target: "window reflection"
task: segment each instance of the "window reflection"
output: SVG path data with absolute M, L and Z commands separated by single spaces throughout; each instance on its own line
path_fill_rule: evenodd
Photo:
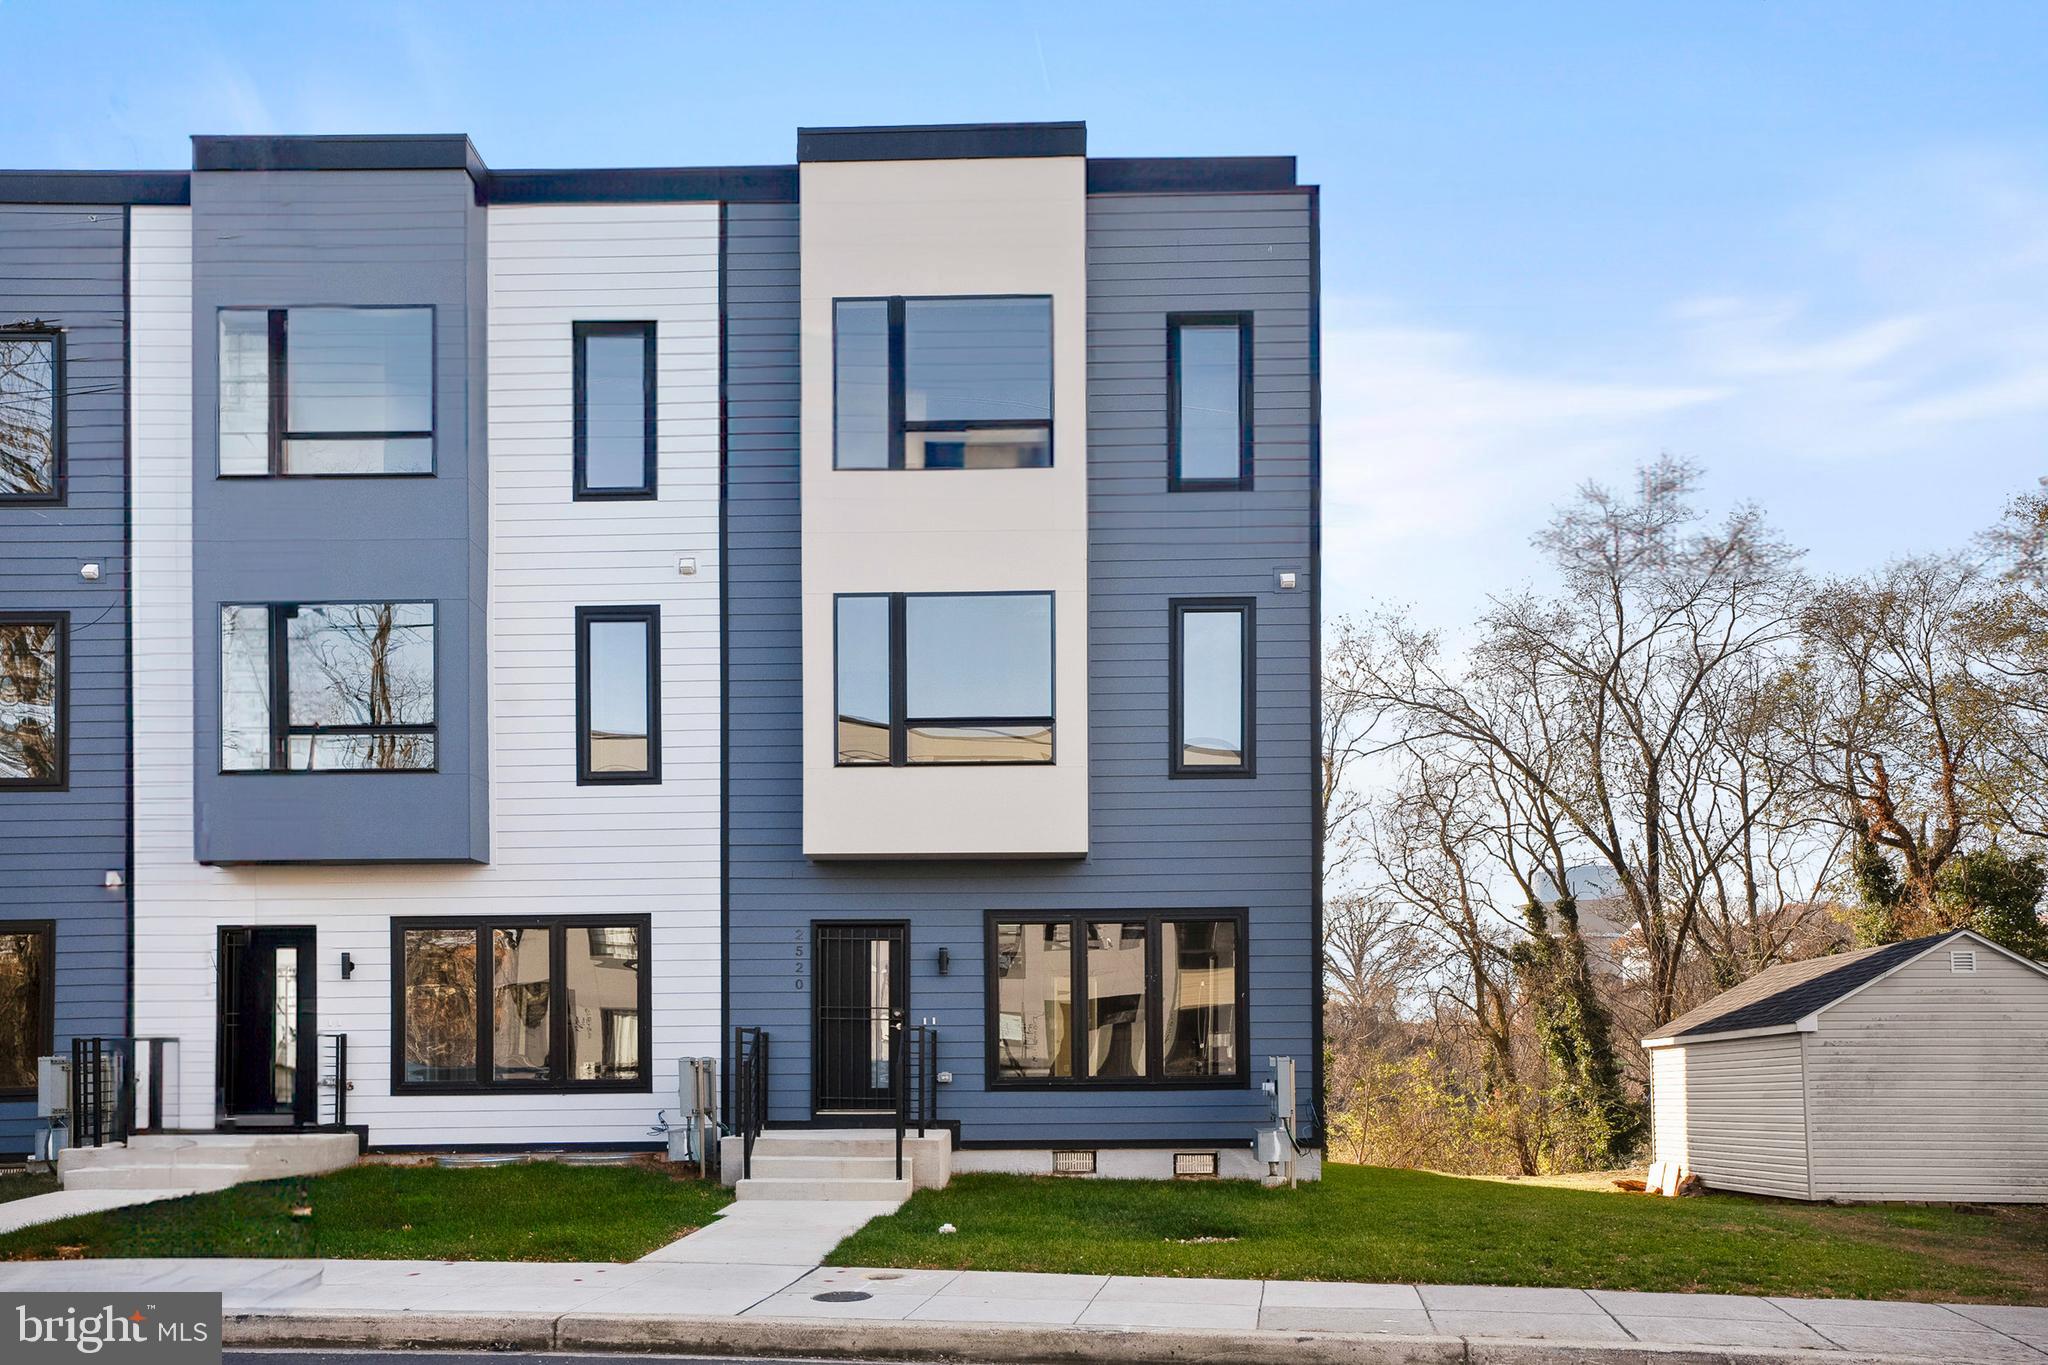
M 36 1083 L 36 1061 L 52 1046 L 46 1034 L 43 1003 L 47 995 L 48 931 L 9 928 L 0 930 L 0 1090 L 33 1088 Z
M 652 630 L 649 620 L 591 620 L 586 623 L 588 684 L 587 713 L 587 768 L 592 775 L 630 775 L 650 773 L 652 766 L 652 708 L 649 654 Z
M 835 303 L 834 364 L 835 394 L 835 467 L 843 469 L 881 469 L 889 465 L 890 417 L 889 304 L 884 300 L 842 300 Z
M 996 1051 L 998 1074 L 1012 1079 L 1042 1079 L 1071 1076 L 1072 974 L 1072 929 L 1068 923 L 996 923 L 994 969 L 997 986 Z
M 433 309 L 424 307 L 296 307 L 223 310 L 219 321 L 218 460 L 221 475 L 379 475 L 431 473 L 433 465 Z
M 1238 963 L 1237 924 L 1227 920 L 1166 921 L 1161 925 L 1162 1069 L 1169 1079 L 1196 1079 L 1234 1075 L 1239 1069 L 1237 1003 Z
M 402 1007 L 405 1080 L 418 1083 L 475 1082 L 478 1054 L 477 937 L 472 927 L 409 929 L 402 935 Z
M 1052 456 L 1052 311 L 1049 297 L 960 297 L 837 300 L 834 308 L 835 469 L 1012 469 L 1050 466 Z
M 1091 922 L 1087 927 L 1086 951 L 1088 1039 L 1088 1075 L 1097 1078 L 1142 1078 L 1147 1074 L 1145 1001 L 1146 923 L 1142 922 Z
M 55 336 L 0 332 L 0 498 L 52 498 L 58 493 L 58 340 Z
M 494 1078 L 499 1081 L 546 1081 L 552 1079 L 551 1064 L 552 1019 L 550 934 L 546 928 L 499 928 L 492 931 L 492 1057 Z
M 1231 768 L 1245 765 L 1245 612 L 1235 608 L 1209 610 L 1185 608 L 1178 615 L 1180 633 L 1180 707 L 1179 764 L 1188 768 Z
M 653 374 L 656 340 L 654 323 L 578 323 L 573 331 L 579 384 L 576 394 L 577 490 L 579 494 L 651 492 L 655 484 L 652 463 L 654 432 Z
M 62 626 L 54 620 L 0 622 L 0 783 L 55 783 L 62 776 Z
M 228 605 L 221 609 L 222 770 L 260 771 L 279 766 L 294 771 L 429 770 L 435 765 L 435 702 L 434 609 L 431 603 L 342 603 L 295 606 Z M 273 664 L 273 642 L 281 637 L 284 654 L 281 671 Z
M 1244 438 L 1242 367 L 1243 331 L 1236 320 L 1225 323 L 1176 323 L 1177 369 L 1176 447 L 1173 455 L 1177 477 L 1183 481 L 1235 483 L 1241 479 Z

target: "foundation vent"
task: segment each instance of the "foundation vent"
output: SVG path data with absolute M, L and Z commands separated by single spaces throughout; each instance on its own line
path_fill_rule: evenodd
M 1213 1152 L 1183 1152 L 1174 1154 L 1174 1178 L 1179 1179 L 1214 1179 L 1218 1173 L 1218 1155 Z
M 1053 1173 L 1057 1175 L 1094 1175 L 1097 1169 L 1097 1153 L 1092 1150 L 1054 1150 L 1052 1154 L 1053 1160 Z

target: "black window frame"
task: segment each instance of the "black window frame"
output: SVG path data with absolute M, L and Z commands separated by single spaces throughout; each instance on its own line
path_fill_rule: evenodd
M 300 303 L 270 307 L 255 305 L 222 306 L 216 310 L 214 395 L 215 413 L 215 477 L 222 480 L 289 479 L 421 479 L 437 477 L 440 446 L 437 433 L 439 410 L 439 307 L 434 304 L 358 304 Z M 425 311 L 429 318 L 429 379 L 428 412 L 435 425 L 424 431 L 325 431 L 297 432 L 289 429 L 289 362 L 288 315 L 291 310 Z M 264 473 L 229 473 L 220 468 L 221 377 L 219 371 L 220 315 L 230 313 L 265 313 L 268 327 L 268 413 L 267 468 Z M 285 468 L 285 443 L 290 440 L 427 440 L 430 458 L 426 470 L 293 473 Z
M 577 785 L 657 785 L 662 783 L 661 618 L 659 605 L 581 606 L 575 612 L 576 648 L 576 707 Z M 648 633 L 647 672 L 649 767 L 645 773 L 615 773 L 594 771 L 590 765 L 592 736 L 591 714 L 590 625 L 611 622 L 641 623 Z
M 1230 1090 L 1250 1087 L 1250 998 L 1251 952 L 1247 908 L 1189 908 L 1092 909 L 1081 911 L 1024 911 L 990 910 L 984 911 L 984 1072 L 990 1090 Z M 1163 1075 L 1163 925 L 1190 922 L 1230 922 L 1235 926 L 1237 953 L 1235 989 L 1236 1069 L 1230 1076 L 1170 1079 Z M 1071 975 L 1073 1022 L 1069 1030 L 1069 1077 L 1006 1078 L 999 1069 L 999 1031 L 998 924 L 1042 925 L 1059 923 L 1070 925 Z M 1141 922 L 1146 924 L 1145 1006 L 1147 1075 L 1143 1078 L 1079 1076 L 1086 1026 L 1088 996 L 1086 966 L 1087 928 L 1090 924 Z
M 1172 312 L 1166 317 L 1167 371 L 1168 491 L 1177 492 L 1250 491 L 1254 486 L 1254 413 L 1253 314 L 1248 311 Z M 1184 478 L 1181 466 L 1181 331 L 1188 327 L 1221 327 L 1235 325 L 1239 332 L 1239 464 L 1236 478 Z
M 603 915 L 514 915 L 394 917 L 391 921 L 390 1083 L 392 1095 L 653 1093 L 654 1077 L 652 1022 L 653 944 L 650 915 L 629 913 Z M 571 930 L 634 926 L 640 934 L 641 960 L 637 988 L 641 1077 L 638 1081 L 592 1080 L 505 1081 L 493 1078 L 495 989 L 487 977 L 492 932 L 502 929 L 548 929 L 550 936 L 550 1056 L 565 1068 L 569 1054 L 565 937 Z M 410 931 L 468 928 L 476 933 L 477 1013 L 476 1079 L 472 1081 L 410 1081 L 405 1076 L 405 935 Z
M 1057 593 L 1046 588 L 978 591 L 861 592 L 834 593 L 832 600 L 833 646 L 833 706 L 832 711 L 834 767 L 857 769 L 1045 767 L 1058 763 L 1059 733 L 1057 722 Z M 1045 597 L 1048 602 L 1048 684 L 1052 702 L 1051 713 L 1041 716 L 912 717 L 907 714 L 907 600 L 932 597 Z M 837 728 L 842 713 L 839 702 L 839 602 L 849 598 L 888 600 L 890 727 L 890 759 L 888 763 L 849 762 L 842 759 Z M 908 731 L 919 725 L 978 725 L 1042 726 L 1050 733 L 1051 753 L 1046 759 L 908 761 Z
M 0 777 L 0 793 L 23 792 L 64 792 L 69 790 L 72 692 L 71 612 L 61 611 L 0 611 L 0 627 L 12 625 L 46 625 L 54 628 L 56 645 L 56 734 L 57 770 L 54 777 L 45 779 Z
M 1168 671 L 1168 771 L 1173 779 L 1236 779 L 1256 777 L 1257 725 L 1257 656 L 1256 599 L 1249 597 L 1195 597 L 1168 599 Z M 1235 611 L 1242 614 L 1241 698 L 1243 747 L 1243 763 L 1236 765 L 1189 765 L 1184 762 L 1184 697 L 1183 618 L 1190 613 L 1218 613 Z
M 220 614 L 230 607 L 266 610 L 271 766 L 264 768 L 229 768 L 220 760 L 219 775 L 230 777 L 320 776 L 409 776 L 437 774 L 440 770 L 441 633 L 438 601 L 430 599 L 395 598 L 378 600 L 354 599 L 279 602 L 227 600 L 218 604 L 215 613 L 214 677 L 217 706 L 216 759 L 224 760 L 226 680 L 221 671 L 219 640 Z M 288 624 L 291 613 L 312 607 L 379 605 L 428 607 L 432 616 L 435 720 L 432 724 L 315 726 L 289 724 Z M 289 738 L 299 735 L 319 735 L 325 733 L 382 735 L 429 734 L 434 738 L 434 764 L 417 768 L 295 768 L 285 765 Z
M 1043 465 L 1019 467 L 1027 469 L 1052 469 L 1057 459 L 1055 429 L 1057 377 L 1056 356 L 1057 318 L 1052 294 L 999 294 L 894 295 L 890 296 L 858 295 L 833 298 L 832 361 L 833 387 L 832 470 L 851 473 L 924 472 L 999 472 L 995 470 L 952 470 L 947 466 L 906 466 L 906 432 L 967 432 L 977 430 L 1044 429 L 1046 436 L 1047 459 Z M 957 302 L 1043 299 L 1048 313 L 1048 369 L 1047 416 L 1042 419 L 968 419 L 933 421 L 907 419 L 906 304 L 920 302 Z M 837 347 L 838 342 L 837 311 L 841 304 L 880 303 L 888 305 L 888 464 L 881 468 L 842 465 L 839 461 L 839 405 Z
M 67 398 L 68 382 L 65 333 L 60 327 L 36 325 L 0 327 L 0 340 L 34 339 L 52 343 L 52 493 L 0 493 L 0 507 L 19 506 L 60 506 L 66 504 L 68 493 L 68 435 Z
M 579 321 L 572 323 L 573 387 L 572 410 L 572 501 L 652 500 L 658 498 L 658 333 L 655 321 Z M 643 343 L 643 468 L 641 485 L 629 487 L 594 487 L 588 482 L 587 455 L 588 428 L 587 341 L 594 336 L 639 336 Z
M 41 939 L 40 997 L 35 1018 L 39 1034 L 32 1040 L 31 1057 L 38 1058 L 54 1053 L 56 1029 L 55 1019 L 56 921 L 51 919 L 0 919 L 0 934 L 35 934 Z M 38 1083 L 33 1079 L 27 1087 L 0 1087 L 0 1100 L 11 1101 L 35 1098 L 38 1090 Z

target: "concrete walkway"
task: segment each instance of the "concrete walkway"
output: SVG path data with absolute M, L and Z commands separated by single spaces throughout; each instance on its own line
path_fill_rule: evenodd
M 345 1261 L 146 1260 L 0 1264 L 0 1292 L 55 1289 L 223 1292 L 230 1346 L 461 1346 L 523 1349 L 889 1355 L 993 1361 L 1285 1361 L 1292 1365 L 1332 1362 L 1718 1362 L 2013 1362 L 2048 1365 L 2048 1309 L 1538 1289 L 821 1268 L 723 1259 L 681 1262 L 650 1259 L 628 1265 Z M 731 1246 L 743 1255 L 749 1232 L 734 1231 Z
M 187 1196 L 197 1191 L 181 1189 L 109 1189 L 63 1190 L 0 1203 L 0 1235 L 22 1228 L 80 1215 Z
M 874 1218 L 896 1212 L 901 1201 L 824 1201 L 812 1202 L 761 1200 L 731 1203 L 722 1210 L 715 1221 L 642 1258 L 641 1263 L 680 1263 L 788 1266 L 794 1264 L 807 1268 L 818 1265 L 840 1242 Z

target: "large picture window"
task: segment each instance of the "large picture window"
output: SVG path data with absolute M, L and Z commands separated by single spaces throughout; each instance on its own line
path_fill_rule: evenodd
M 0 788 L 61 788 L 66 784 L 68 760 L 68 613 L 0 613 Z
M 650 1090 L 651 988 L 646 956 L 650 930 L 647 916 L 394 921 L 394 1089 L 401 1091 L 489 1090 L 510 1091 Z
M 580 322 L 573 324 L 573 497 L 580 500 L 651 498 L 657 494 L 657 367 L 656 324 L 652 322 Z
M 39 328 L 0 328 L 0 504 L 13 502 L 60 503 L 64 494 L 64 340 L 61 332 Z
M 835 598 L 837 762 L 842 765 L 947 765 L 1051 763 L 1054 757 L 1053 596 L 1048 592 L 969 594 L 851 594 Z
M 430 602 L 225 605 L 221 609 L 222 770 L 226 772 L 431 771 L 436 765 L 435 608 Z
M 578 608 L 577 618 L 578 783 L 658 783 L 661 777 L 660 678 L 660 615 L 658 606 Z
M 1252 322 L 1250 313 L 1170 314 L 1168 321 L 1168 396 L 1169 488 L 1175 491 L 1250 489 L 1253 475 L 1252 374 Z
M 841 299 L 834 304 L 835 469 L 979 469 L 1047 467 L 1052 463 L 1052 306 L 1049 296 L 961 296 L 957 297 Z
M 1255 608 L 1251 599 L 1181 599 L 1170 605 L 1170 772 L 1177 777 L 1246 777 L 1254 775 L 1255 702 Z
M 49 921 L 0 921 L 0 1097 L 17 1098 L 33 1094 L 37 1084 L 37 1060 L 53 1049 L 53 968 L 54 924 Z
M 219 474 L 229 477 L 294 476 L 378 476 L 431 474 L 434 466 L 434 315 L 432 307 L 294 307 L 267 309 L 227 309 L 219 312 Z
M 988 923 L 989 1074 L 996 1085 L 1242 1086 L 1248 1074 L 1244 918 L 1234 914 L 1139 912 L 1122 914 L 990 915 Z

